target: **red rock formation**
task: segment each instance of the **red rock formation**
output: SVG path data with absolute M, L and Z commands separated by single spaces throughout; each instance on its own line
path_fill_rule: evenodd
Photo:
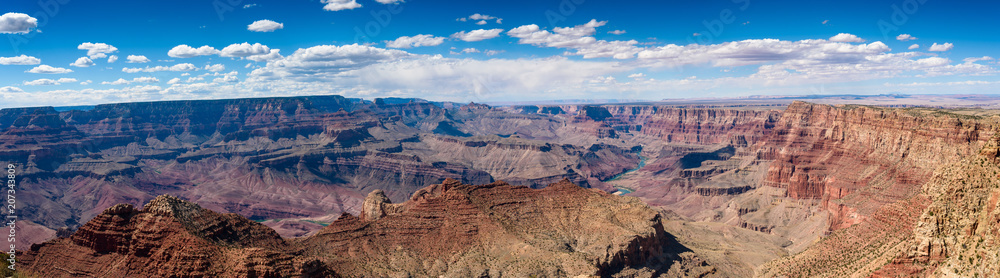
M 68 238 L 61 238 L 32 246 L 31 250 L 19 256 L 22 269 L 27 274 L 51 277 L 97 276 L 102 277 L 327 277 L 339 275 L 365 277 L 397 275 L 412 276 L 558 276 L 668 273 L 710 274 L 715 270 L 692 254 L 677 255 L 686 250 L 664 232 L 660 215 L 636 199 L 613 196 L 593 189 L 585 189 L 565 181 L 538 190 L 499 182 L 485 185 L 466 185 L 454 180 L 419 190 L 406 202 L 392 205 L 382 191 L 374 191 L 366 198 L 362 218 L 347 214 L 312 236 L 289 243 L 278 236 L 273 230 L 234 214 L 220 214 L 170 196 L 160 196 L 138 210 L 127 204 L 111 206 Z
M 80 276 L 113 277 L 203 277 L 207 276 L 284 277 L 291 275 L 323 275 L 325 269 L 316 266 L 311 258 L 295 257 L 284 251 L 289 245 L 271 229 L 234 214 L 219 214 L 166 195 L 156 198 L 139 211 L 127 204 L 120 204 L 109 208 L 82 227 L 69 238 L 61 238 L 32 246 L 31 250 L 20 256 L 22 267 L 27 273 L 47 277 L 75 277 Z
M 830 228 L 837 229 L 858 223 L 859 218 L 847 217 L 853 212 L 865 218 L 882 206 L 914 196 L 923 182 L 929 178 L 933 170 L 944 163 L 978 153 L 981 146 L 994 132 L 993 127 L 980 121 L 956 117 L 913 115 L 902 110 L 861 107 L 840 108 L 831 106 L 796 102 L 788 107 L 775 126 L 766 142 L 759 143 L 759 157 L 773 159 L 763 185 L 787 189 L 787 195 L 794 199 L 821 199 L 824 207 L 833 213 Z
M 491 276 L 510 275 L 519 276 L 531 274 L 563 276 L 612 274 L 626 268 L 669 267 L 663 261 L 675 243 L 668 239 L 657 214 L 636 200 L 621 199 L 599 191 L 584 189 L 565 181 L 538 190 L 520 186 L 512 186 L 502 182 L 479 186 L 465 185 L 453 180 L 417 191 L 408 201 L 400 204 L 389 204 L 383 193 L 377 191 L 368 195 L 362 217 L 345 215 L 313 236 L 301 242 L 307 254 L 344 254 L 336 260 L 345 275 L 388 275 L 394 273 L 404 273 L 434 276 L 443 275 L 467 276 L 485 274 Z
M 816 199 L 829 214 L 830 235 L 801 253 L 767 263 L 758 274 L 765 277 L 792 275 L 855 276 L 922 276 L 934 273 L 937 264 L 946 258 L 956 266 L 946 270 L 966 277 L 974 259 L 958 262 L 953 254 L 955 233 L 967 228 L 968 234 L 989 234 L 984 230 L 977 230 L 977 224 L 969 224 L 967 213 L 986 218 L 988 209 L 946 213 L 948 220 L 930 216 L 943 214 L 934 207 L 965 208 L 983 206 L 985 198 L 979 186 L 978 190 L 965 187 L 966 181 L 943 181 L 942 175 L 953 179 L 952 171 L 977 176 L 976 180 L 996 176 L 997 168 L 954 171 L 942 167 L 984 154 L 988 157 L 971 164 L 984 165 L 993 153 L 987 143 L 996 131 L 996 120 L 943 113 L 926 114 L 910 110 L 861 107 L 835 107 L 797 102 L 791 105 L 776 125 L 768 141 L 760 144 L 760 157 L 773 159 L 764 185 L 787 189 L 787 197 L 794 199 Z M 994 270 L 997 259 L 976 259 Z M 953 226 L 935 229 L 950 219 Z M 975 255 L 976 250 L 965 254 Z
M 685 108 L 665 106 L 641 105 L 610 105 L 606 107 L 611 114 L 625 125 L 616 126 L 616 129 L 623 129 L 628 131 L 661 138 L 668 143 L 682 143 L 715 144 L 734 142 L 736 146 L 745 145 L 761 139 L 762 131 L 771 127 L 781 114 L 779 110 L 764 111 L 738 108 Z

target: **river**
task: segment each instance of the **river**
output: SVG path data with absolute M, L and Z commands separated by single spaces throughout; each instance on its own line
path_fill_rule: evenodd
M 640 161 L 636 167 L 622 173 L 618 174 L 607 180 L 604 182 L 612 182 L 618 180 L 627 174 L 635 172 L 646 166 L 647 158 L 639 154 Z M 613 185 L 621 194 L 628 194 L 634 192 L 634 189 Z

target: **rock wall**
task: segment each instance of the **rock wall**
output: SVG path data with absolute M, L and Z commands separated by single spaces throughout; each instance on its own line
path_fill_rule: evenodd
M 467 185 L 451 179 L 419 190 L 403 203 L 394 204 L 380 191 L 372 191 L 365 199 L 362 217 L 346 214 L 316 234 L 300 240 L 286 241 L 269 228 L 234 214 L 220 214 L 170 196 L 159 196 L 139 210 L 126 203 L 112 206 L 90 221 L 71 236 L 33 245 L 30 251 L 18 255 L 24 274 L 48 277 L 75 277 L 79 276 L 120 277 L 314 277 L 439 276 L 465 277 L 614 275 L 641 276 L 668 273 L 702 276 L 714 274 L 714 269 L 675 241 L 664 230 L 660 215 L 636 199 L 613 196 L 601 191 L 582 188 L 565 180 L 542 189 L 532 189 L 500 182 L 483 185 Z

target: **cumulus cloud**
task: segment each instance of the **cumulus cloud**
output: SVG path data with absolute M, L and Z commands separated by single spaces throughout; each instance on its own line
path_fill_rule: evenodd
M 92 59 L 104 58 L 107 57 L 107 54 L 116 52 L 119 50 L 115 47 L 104 43 L 96 43 L 86 42 L 79 45 L 77 49 L 83 50 L 87 50 L 87 56 Z
M 354 0 L 321 0 L 320 3 L 326 4 L 323 9 L 329 11 L 336 11 L 353 9 L 363 7 Z
M 933 43 L 931 47 L 927 50 L 929 51 L 940 52 L 949 51 L 953 49 L 954 45 L 951 43 L 947 43 L 941 44 Z
M 77 82 L 77 79 L 73 78 L 61 78 L 56 80 L 50 79 L 39 79 L 31 81 L 26 81 L 22 83 L 25 85 L 35 86 L 44 85 L 59 85 L 63 83 Z
M 159 82 L 159 79 L 152 77 L 137 77 L 130 80 L 128 80 L 121 78 L 115 81 L 108 82 L 108 81 L 101 82 L 101 84 L 106 85 L 127 85 L 133 83 L 155 83 Z
M 462 40 L 468 42 L 472 42 L 495 38 L 505 30 L 498 28 L 496 29 L 483 29 L 473 30 L 468 32 L 462 31 L 452 34 L 451 37 Z
M 837 35 L 830 38 L 829 41 L 838 42 L 845 42 L 858 43 L 865 42 L 865 40 L 855 35 L 846 33 L 841 33 Z
M 251 74 L 263 78 L 280 78 L 284 77 L 309 79 L 309 75 L 325 73 L 335 74 L 357 69 L 374 64 L 412 56 L 412 54 L 399 50 L 385 49 L 365 45 L 354 44 L 341 46 L 327 45 L 322 45 L 296 50 L 293 54 L 278 60 L 268 62 L 266 67 L 254 70 Z
M 112 55 L 108 57 L 108 61 L 106 62 L 110 63 L 113 63 L 117 61 L 118 60 L 118 56 L 116 55 Z
M 2 15 L 0 15 L 0 33 L 7 34 L 25 34 L 31 31 L 32 29 L 37 28 L 37 19 L 26 14 L 9 12 Z
M 37 65 L 41 63 L 41 60 L 35 57 L 25 55 L 21 54 L 23 55 L 12 57 L 0 57 L 0 65 Z
M 435 46 L 439 45 L 443 43 L 445 38 L 443 37 L 436 37 L 432 35 L 421 34 L 410 37 L 406 36 L 399 37 L 395 40 L 391 41 L 385 41 L 387 47 L 392 48 L 408 48 L 426 46 Z
M 24 92 L 23 90 L 17 87 L 10 86 L 6 86 L 4 87 L 0 87 L 0 93 L 19 93 Z
M 140 68 L 123 68 L 122 71 L 127 73 L 148 72 L 171 71 L 195 71 L 199 68 L 189 63 L 181 63 L 169 67 L 165 66 L 161 66 Z
M 251 56 L 268 54 L 270 50 L 267 46 L 259 43 L 250 44 L 246 42 L 243 43 L 230 45 L 222 49 L 219 55 L 223 57 L 239 57 L 241 58 Z
M 208 71 L 215 72 L 219 72 L 225 70 L 225 66 L 222 64 L 215 64 L 213 65 L 206 65 L 204 69 Z
M 260 32 L 272 32 L 278 29 L 283 29 L 283 23 L 279 23 L 271 20 L 263 19 L 265 20 L 258 20 L 247 26 L 249 31 Z
M 919 38 L 914 37 L 909 34 L 901 34 L 897 36 L 896 39 L 900 41 L 905 41 L 916 40 Z
M 139 55 L 128 55 L 126 59 L 127 59 L 127 63 L 147 63 L 151 61 L 151 60 L 146 57 L 147 56 Z
M 477 25 L 484 25 L 488 23 L 488 21 L 494 20 L 498 24 L 502 24 L 502 18 L 500 18 L 493 16 L 476 13 L 467 17 L 457 18 L 456 21 L 464 22 L 471 21 L 475 21 Z
M 598 40 L 593 37 L 597 28 L 605 25 L 608 21 L 599 21 L 593 19 L 587 23 L 572 27 L 555 27 L 552 32 L 546 30 L 542 30 L 539 26 L 534 24 L 521 26 L 507 31 L 509 36 L 519 39 L 519 43 L 540 46 L 573 49 L 577 51 L 573 55 L 580 55 L 587 58 L 612 57 L 616 59 L 625 59 L 632 58 L 640 49 L 635 46 L 638 42 L 634 40 L 624 41 L 612 41 Z
M 919 44 L 913 44 L 911 45 L 906 49 L 911 50 L 918 49 L 920 47 Z
M 203 56 L 219 54 L 220 51 L 212 47 L 205 45 L 198 48 L 194 48 L 185 44 L 176 46 L 168 51 L 168 56 L 178 58 L 190 58 L 199 56 Z
M 644 78 L 646 75 L 643 73 L 635 73 L 627 76 L 628 78 L 639 79 Z
M 626 31 L 622 30 L 612 30 L 614 31 L 610 31 L 607 33 L 617 35 L 621 35 L 626 33 Z
M 70 64 L 71 66 L 80 67 L 89 67 L 95 65 L 95 63 L 90 59 L 86 57 L 79 57 L 75 62 Z
M 64 68 L 54 67 L 46 65 L 39 65 L 25 72 L 31 73 L 46 74 L 61 74 L 73 72 L 72 70 Z

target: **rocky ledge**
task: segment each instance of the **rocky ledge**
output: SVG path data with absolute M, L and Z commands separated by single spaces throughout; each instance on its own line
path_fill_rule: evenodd
M 623 275 L 640 276 L 711 274 L 716 270 L 696 257 L 664 231 L 659 214 L 635 198 L 614 196 L 598 190 L 582 188 L 566 180 L 538 189 L 498 182 L 482 185 L 467 185 L 448 178 L 442 183 L 420 189 L 407 201 L 393 205 L 381 190 L 372 191 L 365 200 L 360 217 L 346 214 L 313 236 L 286 241 L 270 228 L 235 214 L 221 214 L 171 196 L 159 196 L 140 209 L 124 204 L 111 206 L 68 238 L 60 238 L 36 245 L 19 257 L 28 274 L 52 277 L 96 276 L 101 277 L 221 277 L 440 276 L 453 277 L 546 276 L 550 277 Z

